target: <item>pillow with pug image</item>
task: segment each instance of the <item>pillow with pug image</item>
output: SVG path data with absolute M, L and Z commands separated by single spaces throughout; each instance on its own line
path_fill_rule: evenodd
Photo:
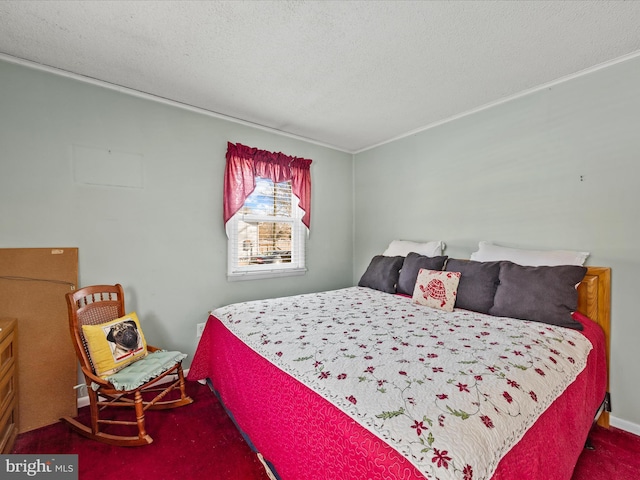
M 120 318 L 102 324 L 92 325 L 82 325 L 83 334 L 96 375 L 103 378 L 116 372 L 147 355 L 147 345 L 136 313 L 132 312 Z

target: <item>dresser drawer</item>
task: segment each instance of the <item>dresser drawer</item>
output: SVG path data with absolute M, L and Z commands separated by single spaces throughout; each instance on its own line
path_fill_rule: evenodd
M 2 415 L 9 406 L 17 397 L 16 391 L 17 387 L 17 379 L 15 374 L 16 370 L 14 369 L 10 369 L 2 376 L 0 376 L 0 415 Z
M 6 330 L 6 326 L 0 333 L 0 379 L 11 369 L 15 369 L 16 346 L 15 329 Z
M 17 398 L 15 395 L 8 406 L 7 410 L 3 412 L 0 418 L 0 454 L 10 454 L 16 437 L 18 433 L 17 422 L 18 415 L 17 414 Z
M 8 319 L 0 319 L 0 454 L 10 454 L 16 437 L 18 433 L 18 399 L 17 390 L 18 386 L 17 373 L 17 321 Z

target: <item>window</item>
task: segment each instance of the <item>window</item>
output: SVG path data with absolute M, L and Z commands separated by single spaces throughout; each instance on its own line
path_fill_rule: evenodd
M 302 213 L 298 206 L 297 198 L 292 193 L 290 181 L 276 183 L 269 179 L 257 177 L 255 190 L 245 201 L 240 211 L 232 217 L 229 226 L 229 277 L 249 275 L 253 278 L 287 274 L 301 274 L 305 272 L 304 251 L 304 237 L 306 229 L 301 221 Z
M 224 210 L 225 222 L 228 238 L 228 279 L 234 280 L 305 274 L 305 237 L 310 221 L 310 181 L 309 168 L 311 160 L 271 153 L 237 144 L 229 144 L 225 174 Z

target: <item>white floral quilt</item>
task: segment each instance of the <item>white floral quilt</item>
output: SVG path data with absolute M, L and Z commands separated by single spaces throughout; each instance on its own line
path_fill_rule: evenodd
M 584 369 L 592 344 L 577 331 L 533 322 L 496 317 L 458 309 L 450 313 L 415 304 L 409 298 L 360 287 L 230 305 L 211 312 L 237 336 L 258 353 L 312 389 L 400 452 L 430 479 L 486 479 L 491 477 L 501 459 L 545 410 Z

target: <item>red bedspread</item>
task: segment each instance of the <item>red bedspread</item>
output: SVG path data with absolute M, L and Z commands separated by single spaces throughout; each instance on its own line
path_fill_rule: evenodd
M 238 340 L 219 320 L 212 316 L 207 324 L 188 374 L 190 380 L 210 378 L 225 405 L 232 413 L 237 423 L 262 455 L 273 463 L 281 480 L 349 479 L 421 479 L 425 478 L 412 464 L 383 441 L 311 390 L 295 380 Z M 531 479 L 568 480 L 583 447 L 595 412 L 604 397 L 606 380 L 604 336 L 598 325 L 576 313 L 577 318 L 585 327 L 583 334 L 589 338 L 594 347 L 590 353 L 587 366 L 572 385 L 564 392 L 527 432 L 520 442 L 501 460 L 493 479 L 500 480 Z M 475 478 L 468 472 L 460 478 L 469 479 Z

